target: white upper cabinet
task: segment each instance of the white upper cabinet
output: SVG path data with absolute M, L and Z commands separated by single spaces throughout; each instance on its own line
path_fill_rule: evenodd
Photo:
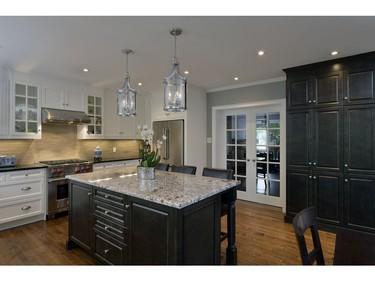
M 105 120 L 104 115 L 104 104 L 103 93 L 98 90 L 95 94 L 93 90 L 93 92 L 85 94 L 85 111 L 91 120 L 90 124 L 84 125 L 78 125 L 77 127 L 78 139 L 100 139 L 104 138 L 103 127 L 103 121 Z
M 42 107 L 57 109 L 69 110 L 78 111 L 84 111 L 84 95 L 83 91 L 78 89 L 76 90 L 72 90 L 65 88 L 61 87 L 49 86 L 49 85 L 43 87 L 42 103 Z
M 41 89 L 40 83 L 32 78 L 20 73 L 12 73 L 12 76 L 10 88 L 10 137 L 12 138 L 41 139 L 41 116 L 40 87 Z
M 137 135 L 137 126 L 144 124 L 145 120 L 144 105 L 143 99 L 137 94 L 136 115 L 132 117 L 118 116 L 117 113 L 117 99 L 115 94 L 109 93 L 105 93 L 105 109 L 104 130 L 105 138 L 120 139 L 130 139 L 139 138 L 139 135 Z
M 9 134 L 9 84 L 10 86 L 9 80 L 4 80 L 6 81 L 0 81 L 0 137 L 7 137 Z

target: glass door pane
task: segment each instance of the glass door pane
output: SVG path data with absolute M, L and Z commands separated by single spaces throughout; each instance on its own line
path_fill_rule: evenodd
M 242 114 L 237 115 L 230 115 L 226 116 L 226 165 L 227 169 L 231 169 L 234 171 L 235 179 L 241 182 L 241 186 L 237 190 L 246 191 L 246 132 L 246 115 Z
M 255 186 L 256 190 L 256 194 L 260 194 L 268 196 L 280 197 L 280 112 L 261 112 L 256 114 L 256 130 L 255 134 L 256 138 L 256 160 L 255 158 L 256 166 L 256 182 Z

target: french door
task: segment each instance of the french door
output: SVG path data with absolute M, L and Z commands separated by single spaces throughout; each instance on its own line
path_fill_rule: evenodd
M 234 110 L 225 110 L 222 116 L 225 120 L 225 127 L 224 131 L 226 140 L 224 145 L 226 154 L 225 161 L 226 168 L 233 169 L 236 180 L 241 182 L 237 194 L 238 198 L 241 199 L 270 205 L 282 207 L 284 199 L 284 179 L 283 175 L 284 151 L 282 148 L 282 137 L 283 127 L 282 120 L 283 116 L 281 113 L 283 109 L 279 106 L 276 105 L 272 106 L 263 106 Z

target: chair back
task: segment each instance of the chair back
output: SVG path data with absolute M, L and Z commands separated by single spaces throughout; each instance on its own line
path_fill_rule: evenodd
M 303 266 L 304 265 L 313 265 L 315 261 L 317 265 L 325 265 L 324 259 L 323 252 L 318 231 L 317 220 L 317 210 L 315 206 L 311 206 L 301 211 L 294 217 L 293 222 L 293 226 Z M 313 242 L 313 248 L 309 253 L 307 246 L 305 236 L 306 232 L 309 228 L 311 231 L 311 235 Z
M 214 177 L 216 178 L 229 179 L 233 179 L 233 170 L 229 169 L 225 169 L 211 168 L 205 167 L 202 172 L 202 176 Z
M 155 167 L 156 170 L 168 171 L 169 169 L 169 164 L 165 163 L 158 163 Z
M 189 174 L 195 175 L 197 167 L 195 166 L 184 165 L 178 166 L 179 165 L 174 165 L 171 167 L 171 171 L 174 172 L 180 173 Z

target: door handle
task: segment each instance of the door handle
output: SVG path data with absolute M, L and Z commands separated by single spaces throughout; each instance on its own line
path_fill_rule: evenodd
M 169 129 L 167 128 L 163 128 L 163 135 L 167 136 L 166 137 L 165 144 L 165 146 L 163 158 L 164 160 L 168 160 L 169 158 Z

